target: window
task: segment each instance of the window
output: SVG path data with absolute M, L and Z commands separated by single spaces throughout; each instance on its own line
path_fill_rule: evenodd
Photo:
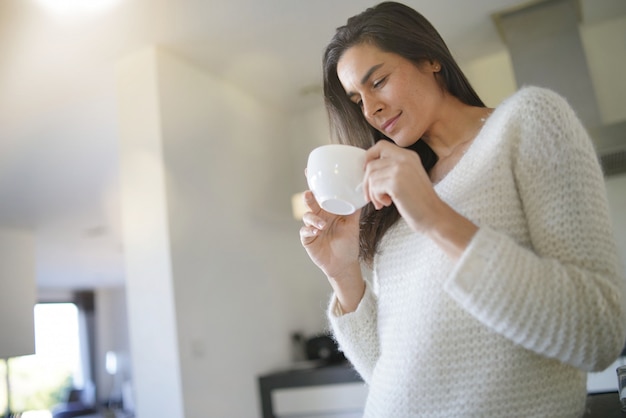
M 79 335 L 79 311 L 75 303 L 44 303 L 35 305 L 35 332 L 36 354 L 32 355 L 13 358 L 9 360 L 11 408 L 13 412 L 20 412 L 32 410 L 49 410 L 55 405 L 64 401 L 70 387 L 82 387 L 84 380 L 84 376 L 81 360 L 81 347 Z M 0 408 L 5 412 L 7 407 L 6 388 L 2 383 L 0 395 Z M 0 376 L 6 376 L 5 365 L 0 364 Z

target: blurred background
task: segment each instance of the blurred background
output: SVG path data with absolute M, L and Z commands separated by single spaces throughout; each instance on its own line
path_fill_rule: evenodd
M 322 274 L 310 263 L 297 237 L 300 224 L 292 212 L 292 197 L 307 188 L 303 172 L 309 150 L 328 141 L 328 130 L 321 92 L 321 56 L 335 29 L 349 17 L 378 2 L 358 0 L 329 1 L 269 0 L 3 0 L 0 4 L 0 242 L 14 249 L 12 233 L 26 234 L 32 242 L 20 250 L 32 268 L 36 303 L 37 356 L 9 356 L 12 411 L 45 411 L 66 403 L 71 389 L 80 389 L 86 404 L 138 416 L 235 417 L 260 416 L 257 376 L 294 365 L 292 336 L 325 332 L 325 309 L 330 290 Z M 406 0 L 437 27 L 479 94 L 489 106 L 495 106 L 525 83 L 553 88 L 568 98 L 592 134 L 605 171 L 616 235 L 622 254 L 626 254 L 626 3 L 622 0 L 551 0 L 530 2 L 517 0 L 434 1 Z M 22 332 L 20 325 L 5 320 L 0 327 L 5 341 Z M 14 277 L 0 276 L 0 292 L 10 297 Z M 6 385 L 0 383 L 0 411 L 7 408 Z M 14 256 L 4 256 L 5 266 L 18 261 Z M 50 357 L 54 368 L 38 361 Z

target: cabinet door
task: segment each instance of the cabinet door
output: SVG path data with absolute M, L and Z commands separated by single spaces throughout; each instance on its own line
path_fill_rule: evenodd
M 301 418 L 356 418 L 362 416 L 367 394 L 367 387 L 361 382 L 334 384 L 293 388 L 283 388 L 272 391 L 272 401 L 275 417 L 280 418 L 296 417 Z

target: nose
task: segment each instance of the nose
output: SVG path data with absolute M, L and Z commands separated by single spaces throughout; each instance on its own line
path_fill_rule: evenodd
M 381 101 L 377 99 L 374 96 L 362 97 L 362 107 L 363 113 L 365 117 L 372 117 L 383 109 L 383 105 Z

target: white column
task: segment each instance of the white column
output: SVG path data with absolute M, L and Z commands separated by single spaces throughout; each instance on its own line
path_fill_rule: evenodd
M 162 145 L 162 134 L 160 130 L 159 99 L 157 80 L 156 49 L 148 48 L 129 57 L 118 64 L 117 82 L 119 111 L 121 179 L 121 205 L 126 274 L 130 343 L 132 353 L 136 414 L 140 418 L 159 417 L 184 418 L 184 413 L 176 320 L 176 311 L 171 263 Z
M 35 259 L 34 241 L 30 233 L 12 230 L 1 230 L 0 235 L 0 358 L 7 358 L 35 353 L 34 324 L 34 306 L 36 302 Z

